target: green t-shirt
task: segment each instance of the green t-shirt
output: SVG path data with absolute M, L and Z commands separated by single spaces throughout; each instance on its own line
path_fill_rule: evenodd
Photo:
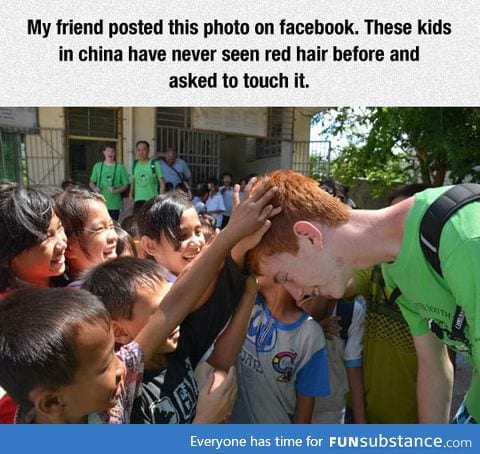
M 120 210 L 122 207 L 122 193 L 110 193 L 109 188 L 113 186 L 115 189 L 128 184 L 129 182 L 127 171 L 125 167 L 122 163 L 116 163 L 112 166 L 108 165 L 103 162 L 97 162 L 93 167 L 90 179 L 92 182 L 100 188 L 100 192 L 104 197 L 106 201 L 107 207 L 110 210 Z
M 137 160 L 132 164 L 131 181 L 134 182 L 134 201 L 147 201 L 159 194 L 158 188 L 159 178 L 163 177 L 162 170 L 159 161 L 153 161 L 155 168 L 155 172 L 153 172 L 152 165 L 152 161 L 142 162 Z
M 416 390 L 417 360 L 413 340 L 406 322 L 397 303 L 389 304 L 388 299 L 389 295 L 385 290 L 380 267 L 376 266 L 355 273 L 357 292 L 365 297 L 366 305 L 366 314 L 363 347 L 363 371 L 367 417 L 368 423 L 385 424 L 399 423 L 404 424 L 411 424 L 418 423 L 418 416 Z
M 436 331 L 441 331 L 442 341 L 455 351 L 459 351 L 474 367 L 477 376 L 480 362 L 480 202 L 469 203 L 454 214 L 443 227 L 439 250 L 443 279 L 431 267 L 424 256 L 419 240 L 420 223 L 425 212 L 432 202 L 450 187 L 444 187 L 427 190 L 416 195 L 414 204 L 406 220 L 402 245 L 395 263 L 381 265 L 387 287 L 391 292 L 397 285 L 403 294 L 397 300 L 414 336 L 425 335 L 432 323 L 438 325 Z M 469 413 L 480 422 L 480 383 L 478 376 L 473 379 L 466 397 Z M 465 341 L 452 339 L 451 334 L 457 305 L 463 309 L 467 323 L 464 331 Z

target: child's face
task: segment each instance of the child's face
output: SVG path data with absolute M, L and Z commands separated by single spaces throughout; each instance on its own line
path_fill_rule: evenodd
M 128 335 L 128 339 L 116 339 L 117 342 L 122 343 L 122 340 L 129 342 L 136 338 L 139 333 L 145 326 L 158 308 L 166 294 L 168 293 L 170 286 L 166 284 L 157 284 L 154 288 L 146 287 L 137 287 L 136 292 L 137 296 L 135 301 L 131 320 L 121 320 L 113 322 L 124 328 L 123 329 Z M 157 352 L 161 354 L 170 353 L 176 350 L 180 333 L 178 326 L 171 334 Z
M 180 274 L 184 267 L 198 255 L 205 245 L 205 239 L 202 231 L 202 227 L 196 210 L 192 207 L 184 211 L 180 223 L 182 235 L 180 246 L 176 251 L 162 233 L 160 241 L 153 241 L 155 251 L 153 255 L 156 261 L 168 270 L 175 275 Z
M 78 270 L 85 270 L 93 266 L 100 264 L 117 257 L 116 253 L 117 237 L 112 221 L 105 204 L 99 201 L 88 201 L 88 218 L 85 225 L 85 228 L 79 239 L 74 237 L 69 243 L 69 255 L 67 256 Z M 83 247 L 80 247 L 80 241 Z
M 76 341 L 77 368 L 72 384 L 62 387 L 60 392 L 64 409 L 64 415 L 65 422 L 82 422 L 88 414 L 107 410 L 115 406 L 124 390 L 124 377 L 126 370 L 124 365 L 115 354 L 113 330 L 100 321 L 96 324 L 89 324 L 85 323 L 80 326 Z
M 65 258 L 64 254 L 67 246 L 67 239 L 62 225 L 57 215 L 53 213 L 47 233 L 47 238 L 40 243 L 28 249 L 23 251 L 14 258 L 11 263 L 12 270 L 16 276 L 26 282 L 42 286 L 48 286 L 50 277 L 61 275 L 65 270 Z

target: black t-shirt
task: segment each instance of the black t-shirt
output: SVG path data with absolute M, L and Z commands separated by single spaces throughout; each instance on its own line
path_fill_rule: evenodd
M 214 292 L 208 301 L 200 308 L 188 316 L 181 325 L 179 344 L 176 351 L 167 355 L 168 363 L 166 368 L 155 370 L 148 370 L 144 371 L 141 396 L 135 400 L 131 421 L 133 423 L 150 423 L 163 424 L 174 423 L 178 424 L 191 423 L 195 415 L 196 405 L 198 397 L 198 386 L 194 376 L 194 369 L 222 330 L 237 306 L 244 290 L 244 285 L 247 277 L 239 271 L 232 259 L 228 257 L 218 279 Z

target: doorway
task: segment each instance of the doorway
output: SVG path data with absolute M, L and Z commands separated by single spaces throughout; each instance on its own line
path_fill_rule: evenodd
M 93 166 L 98 161 L 102 161 L 104 157 L 101 151 L 102 145 L 107 142 L 115 144 L 117 158 L 121 159 L 122 155 L 122 108 L 115 108 L 88 107 L 84 108 L 65 108 L 66 121 L 67 143 L 67 173 L 69 178 L 76 183 L 87 186 Z

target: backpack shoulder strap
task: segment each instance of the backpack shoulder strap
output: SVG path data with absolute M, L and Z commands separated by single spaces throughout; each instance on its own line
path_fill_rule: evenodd
M 438 253 L 441 235 L 443 227 L 450 217 L 458 210 L 469 203 L 480 199 L 480 185 L 471 183 L 467 183 L 454 186 L 441 195 L 432 203 L 423 216 L 420 227 L 420 244 L 425 257 L 438 274 L 443 277 Z
M 101 182 L 102 173 L 103 171 L 104 161 L 101 162 L 101 163 L 99 175 L 97 179 L 96 185 L 98 188 Z
M 152 159 L 150 162 L 152 172 L 152 176 L 155 175 L 156 175 L 156 165 L 155 160 Z
M 352 322 L 354 306 L 355 303 L 354 300 L 350 301 L 344 299 L 339 299 L 337 302 L 336 315 L 342 318 L 338 322 L 341 328 L 340 335 L 341 338 L 346 341 L 348 338 L 348 331 Z
M 132 176 L 134 176 L 135 169 L 138 162 L 138 161 L 136 158 L 133 162 L 132 169 Z

